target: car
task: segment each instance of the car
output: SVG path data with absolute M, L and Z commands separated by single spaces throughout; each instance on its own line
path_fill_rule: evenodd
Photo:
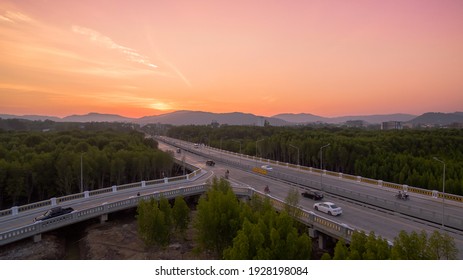
M 206 163 L 206 165 L 211 166 L 211 167 L 215 165 L 215 162 L 211 160 L 207 160 Z
M 315 210 L 323 212 L 333 216 L 337 216 L 342 214 L 342 210 L 341 207 L 338 206 L 331 202 L 322 202 L 320 203 L 315 203 L 313 207 L 314 207 Z
M 316 191 L 311 190 L 307 190 L 301 193 L 301 194 L 303 197 L 315 200 L 319 200 L 323 199 L 324 196 L 323 193 Z
M 34 217 L 34 222 L 42 221 L 59 216 L 70 213 L 74 211 L 74 209 L 70 207 L 64 208 L 58 206 L 50 209 L 43 214 L 35 218 Z
M 179 148 L 177 148 L 176 151 L 177 153 L 181 153 L 181 149 Z
M 261 167 L 262 169 L 270 171 L 274 169 L 269 165 L 262 165 Z

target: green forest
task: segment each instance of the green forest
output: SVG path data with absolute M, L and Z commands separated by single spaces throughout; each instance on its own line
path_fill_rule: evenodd
M 320 168 L 320 147 L 331 144 L 323 150 L 323 168 L 328 170 L 427 189 L 442 191 L 443 164 L 433 158 L 435 157 L 446 164 L 445 192 L 459 195 L 463 195 L 463 130 L 453 129 L 436 129 L 384 131 L 361 129 L 330 127 L 286 127 L 224 126 L 216 127 L 208 126 L 190 126 L 170 127 L 166 136 L 203 144 L 210 146 L 236 152 L 259 157 L 306 166 Z
M 172 156 L 157 149 L 157 141 L 145 137 L 144 133 L 137 132 L 132 129 L 108 129 L 106 125 L 87 125 L 88 129 L 78 129 L 58 131 L 0 131 L 0 209 L 8 208 L 15 205 L 19 205 L 80 192 L 82 171 L 83 190 L 88 191 L 122 184 L 155 179 L 171 175 L 173 164 Z

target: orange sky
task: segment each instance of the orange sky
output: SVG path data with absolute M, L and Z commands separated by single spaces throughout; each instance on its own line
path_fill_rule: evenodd
M 156 115 L 177 110 L 193 110 L 215 112 L 241 112 L 270 116 L 281 113 L 310 113 L 323 116 L 331 116 L 400 113 L 420 114 L 428 111 L 451 112 L 463 110 L 463 0 L 418 0 L 362 1 L 299 0 L 289 1 L 263 0 L 209 1 L 171 0 L 145 1 L 105 0 L 57 1 L 38 0 L 0 1 L 0 114 L 35 114 L 57 116 L 94 112 L 118 114 L 130 117 Z

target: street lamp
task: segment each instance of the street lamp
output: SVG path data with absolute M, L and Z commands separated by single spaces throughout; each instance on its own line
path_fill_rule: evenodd
M 241 141 L 235 140 L 232 139 L 233 142 L 238 142 L 240 146 L 239 153 L 240 165 L 241 163 Z
M 321 177 L 320 176 L 321 187 L 322 192 L 323 190 L 322 180 L 323 176 L 323 149 L 331 145 L 330 144 L 330 143 L 325 145 L 320 148 L 320 171 Z
M 259 139 L 261 140 L 257 140 L 256 142 L 256 165 L 257 163 L 258 149 L 257 148 L 258 148 L 257 144 L 259 143 L 257 142 L 260 142 L 266 139 Z
M 291 144 L 288 145 L 296 149 L 297 149 L 297 165 L 299 166 L 300 165 L 299 156 L 299 148 Z
M 444 223 L 445 199 L 445 170 L 446 166 L 445 162 L 441 160 L 436 157 L 433 157 L 433 159 L 443 164 L 443 176 L 442 199 L 442 229 L 444 229 Z
M 81 174 L 80 178 L 81 177 L 80 191 L 82 194 L 83 190 L 83 153 L 81 153 L 80 161 L 81 169 Z

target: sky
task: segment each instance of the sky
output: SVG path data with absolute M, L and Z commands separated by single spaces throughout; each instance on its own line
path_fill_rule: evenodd
M 329 117 L 339 116 L 399 113 L 420 114 L 427 112 L 463 112 L 463 1 L 459 0 L 317 0 L 233 0 L 130 0 L 26 0 L 0 1 L 0 114 L 64 116 L 94 112 L 134 117 L 157 115 L 180 110 L 204 111 L 217 113 L 240 112 L 271 116 L 282 113 L 307 113 Z

